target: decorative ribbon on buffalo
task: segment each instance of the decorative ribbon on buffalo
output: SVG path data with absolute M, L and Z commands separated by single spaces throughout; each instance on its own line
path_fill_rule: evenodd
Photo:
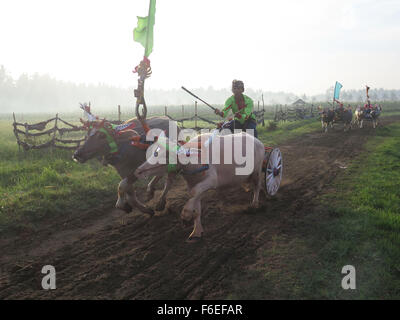
M 134 41 L 141 43 L 145 49 L 144 56 L 143 60 L 139 64 L 133 71 L 134 73 L 138 73 L 139 78 L 138 81 L 138 87 L 134 92 L 136 99 L 136 107 L 135 112 L 137 117 L 140 121 L 146 133 L 149 129 L 145 121 L 146 120 L 147 110 L 146 104 L 144 96 L 144 86 L 145 80 L 151 76 L 152 72 L 150 64 L 150 60 L 148 58 L 152 51 L 153 47 L 153 31 L 155 22 L 156 0 L 150 0 L 149 7 L 149 12 L 147 17 L 137 17 L 138 19 L 137 26 L 134 30 Z M 139 110 L 140 106 L 144 107 L 140 115 Z

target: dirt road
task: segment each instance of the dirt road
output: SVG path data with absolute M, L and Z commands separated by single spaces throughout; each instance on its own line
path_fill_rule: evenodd
M 179 213 L 188 197 L 183 179 L 176 182 L 168 197 L 166 210 L 152 218 L 135 211 L 128 214 L 112 208 L 113 200 L 106 206 L 83 212 L 78 209 L 61 220 L 43 223 L 36 232 L 21 233 L 13 237 L 0 235 L 0 299 L 168 299 L 210 299 L 225 298 L 230 292 L 233 277 L 238 275 L 254 262 L 257 248 L 270 244 L 275 235 L 284 234 L 289 235 L 296 227 L 296 223 L 314 206 L 313 198 L 324 192 L 340 171 L 345 169 L 352 159 L 362 151 L 364 142 L 376 133 L 367 123 L 366 128 L 345 133 L 338 129 L 328 133 L 317 132 L 305 135 L 280 146 L 284 162 L 284 180 L 276 197 L 268 199 L 265 195 L 260 196 L 262 207 L 256 213 L 248 210 L 251 199 L 251 192 L 247 193 L 242 190 L 226 190 L 221 194 L 211 190 L 203 202 L 202 220 L 205 231 L 204 239 L 197 244 L 187 244 L 185 240 L 193 228 L 182 226 Z M 55 266 L 57 273 L 57 290 L 44 291 L 41 287 L 42 267 L 49 264 Z M 381 126 L 396 119 L 382 119 Z

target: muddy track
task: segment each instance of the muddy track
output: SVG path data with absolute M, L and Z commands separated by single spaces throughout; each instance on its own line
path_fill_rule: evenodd
M 349 164 L 352 158 L 363 151 L 363 143 L 376 132 L 367 124 L 363 130 L 355 129 L 345 134 L 338 128 L 327 134 L 317 132 L 305 135 L 280 146 L 284 162 L 284 179 L 277 196 L 271 199 L 261 194 L 261 208 L 255 212 L 248 209 L 251 199 L 251 192 L 247 193 L 242 189 L 220 191 L 209 191 L 202 204 L 202 219 L 205 230 L 204 239 L 198 243 L 188 245 L 185 241 L 192 228 L 182 226 L 179 213 L 188 197 L 183 179 L 176 181 L 167 199 L 167 209 L 152 218 L 135 211 L 127 214 L 112 208 L 113 199 L 105 206 L 84 212 L 77 211 L 65 219 L 41 225 L 36 232 L 21 233 L 12 237 L 0 236 L 0 299 L 200 299 L 225 298 L 231 288 L 233 276 L 239 274 L 254 262 L 256 250 L 271 243 L 274 235 L 287 234 L 296 229 L 296 224 L 313 206 L 313 198 L 327 190 L 329 185 L 341 170 Z M 41 290 L 42 267 L 47 264 L 53 265 L 57 272 L 57 289 L 52 291 Z M 381 119 L 382 126 L 398 119 Z

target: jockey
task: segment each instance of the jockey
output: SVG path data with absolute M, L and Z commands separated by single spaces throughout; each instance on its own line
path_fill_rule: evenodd
M 335 109 L 334 110 L 338 118 L 338 119 L 342 118 L 344 111 L 344 107 L 343 103 L 339 102 L 341 101 L 336 100 L 334 100 L 338 103 L 339 107 Z
M 244 90 L 244 83 L 239 80 L 232 80 L 232 91 L 233 95 L 226 100 L 224 107 L 221 112 L 218 108 L 214 112 L 225 119 L 230 109 L 234 115 L 234 120 L 230 122 L 228 128 L 232 131 L 235 129 L 240 129 L 244 130 L 249 129 L 254 129 L 254 135 L 256 138 L 258 137 L 256 127 L 257 124 L 255 115 L 253 113 L 253 108 L 254 104 L 251 98 L 243 94 Z
M 371 105 L 369 99 L 368 101 L 364 106 L 364 113 L 368 115 L 371 113 L 372 106 Z

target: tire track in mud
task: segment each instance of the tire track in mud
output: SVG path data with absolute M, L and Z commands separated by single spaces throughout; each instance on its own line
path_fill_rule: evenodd
M 183 179 L 176 181 L 167 199 L 167 210 L 152 218 L 137 212 L 126 214 L 108 207 L 77 213 L 70 218 L 66 228 L 65 221 L 58 221 L 50 225 L 43 225 L 38 234 L 25 236 L 18 235 L 11 239 L 0 239 L 0 249 L 2 253 L 0 275 L 0 299 L 201 299 L 225 298 L 229 292 L 233 276 L 238 274 L 254 261 L 258 248 L 272 242 L 274 236 L 289 233 L 296 228 L 296 223 L 313 207 L 313 198 L 323 192 L 341 170 L 348 165 L 353 157 L 363 151 L 363 143 L 376 132 L 371 127 L 346 133 L 336 130 L 327 134 L 316 132 L 304 135 L 281 146 L 284 164 L 284 179 L 277 196 L 271 199 L 260 193 L 261 208 L 256 211 L 248 209 L 252 195 L 240 189 L 208 192 L 202 203 L 202 220 L 205 230 L 204 239 L 198 243 L 188 245 L 185 240 L 193 227 L 183 227 L 179 218 L 180 211 L 188 197 Z M 57 273 L 57 289 L 53 291 L 41 290 L 41 267 L 47 264 L 55 266 Z M 395 120 L 382 119 L 381 123 L 387 124 Z M 52 232 L 45 232 L 50 227 Z

